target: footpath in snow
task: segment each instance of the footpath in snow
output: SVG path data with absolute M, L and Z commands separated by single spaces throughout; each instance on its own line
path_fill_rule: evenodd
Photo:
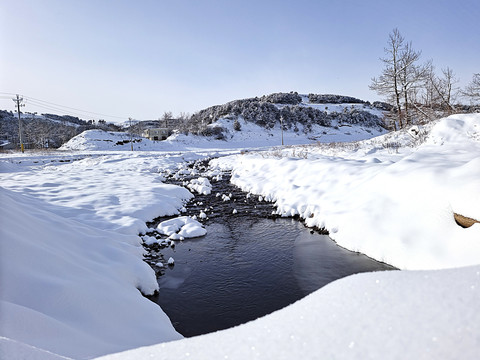
M 453 115 L 434 124 L 426 141 L 417 147 L 402 146 L 402 142 L 410 142 L 413 135 L 392 134 L 355 144 L 288 148 L 225 157 L 211 162 L 216 169 L 233 169 L 232 181 L 242 188 L 277 203 L 279 214 L 303 216 L 309 225 L 325 227 L 339 244 L 401 268 L 414 270 L 355 275 L 332 283 L 287 308 L 239 327 L 190 339 L 181 339 L 162 310 L 141 295 L 158 289 L 154 272 L 142 261 L 143 251 L 138 234 L 147 231 L 145 222 L 157 216 L 178 214 L 185 201 L 193 196 L 187 189 L 162 183 L 161 171 L 185 171 L 185 162 L 211 155 L 206 146 L 227 147 L 223 142 L 204 142 L 202 153 L 181 151 L 178 144 L 177 153 L 149 152 L 57 153 L 41 155 L 0 156 L 1 197 L 0 270 L 0 358 L 13 359 L 87 359 L 105 355 L 105 359 L 172 358 L 284 359 L 293 357 L 312 358 L 378 358 L 475 359 L 480 351 L 480 223 L 465 229 L 458 226 L 453 219 L 454 212 L 476 219 L 480 219 L 480 119 L 478 115 Z M 128 349 L 134 349 L 123 353 L 106 355 Z

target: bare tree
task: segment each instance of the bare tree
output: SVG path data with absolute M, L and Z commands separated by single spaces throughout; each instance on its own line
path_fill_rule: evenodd
M 442 76 L 437 76 L 432 65 L 431 66 L 427 74 L 426 90 L 427 88 L 430 93 L 430 107 L 439 109 L 444 113 L 450 114 L 455 110 L 454 103 L 458 94 L 458 87 L 456 87 L 458 80 L 452 69 L 448 67 L 441 70 Z
M 393 125 L 397 120 L 400 127 L 407 126 L 412 120 L 414 113 L 416 121 L 428 121 L 435 117 L 439 112 L 448 113 L 455 111 L 454 104 L 459 89 L 455 85 L 459 82 L 451 68 L 442 69 L 441 75 L 437 76 L 431 61 L 419 65 L 421 52 L 413 49 L 411 41 L 407 43 L 396 28 L 389 36 L 388 45 L 385 49 L 386 57 L 381 59 L 385 65 L 380 77 L 373 78 L 369 89 L 374 90 L 379 94 L 388 96 L 386 102 L 390 100 L 395 106 L 395 114 L 389 115 L 393 120 Z
M 168 111 L 166 111 L 159 120 L 161 124 L 161 126 L 168 128 L 169 123 L 170 122 L 168 121 L 173 119 L 173 115 L 172 112 Z
M 469 98 L 471 102 L 480 102 L 480 73 L 476 73 L 475 75 L 474 73 L 472 80 L 466 87 L 462 93 L 465 97 Z
M 182 112 L 178 115 L 177 120 L 177 127 L 181 132 L 188 133 L 189 129 L 188 130 L 189 123 L 188 125 L 190 118 L 191 120 L 191 115 L 185 112 Z
M 400 63 L 401 53 L 404 47 L 404 39 L 401 35 L 398 29 L 395 28 L 389 35 L 389 38 L 387 46 L 384 50 L 386 57 L 380 59 L 385 65 L 381 75 L 377 78 L 372 78 L 372 82 L 369 88 L 377 92 L 378 94 L 386 96 L 387 100 L 394 100 L 396 107 L 397 117 L 400 127 L 402 127 L 402 115 L 400 103 L 401 89 L 399 82 L 399 75 L 401 67 Z
M 399 65 L 400 65 L 399 76 L 404 102 L 405 126 L 407 126 L 410 118 L 409 114 L 410 106 L 409 108 L 410 99 L 416 88 L 425 76 L 424 68 L 415 64 L 420 59 L 421 52 L 413 50 L 411 42 L 404 45 L 400 52 Z
M 459 81 L 459 80 L 454 73 L 453 70 L 448 67 L 442 70 L 443 77 L 444 78 L 440 79 L 442 86 L 444 90 L 444 95 L 443 97 L 444 103 L 450 110 L 455 111 L 454 105 L 453 105 L 456 100 L 458 95 L 459 89 L 456 85 Z

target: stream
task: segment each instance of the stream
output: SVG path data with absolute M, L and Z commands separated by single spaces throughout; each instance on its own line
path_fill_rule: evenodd
M 213 187 L 210 195 L 197 195 L 186 207 L 186 215 L 193 216 L 203 211 L 209 216 L 201 220 L 208 232 L 205 236 L 162 245 L 146 246 L 148 253 L 145 259 L 155 270 L 160 289 L 159 293 L 149 298 L 161 306 L 178 332 L 187 337 L 208 333 L 232 327 L 255 319 L 285 307 L 333 281 L 349 275 L 363 272 L 396 269 L 391 266 L 374 260 L 362 254 L 349 251 L 339 246 L 322 231 L 312 231 L 297 219 L 273 216 L 274 206 L 258 197 L 244 193 L 230 183 L 228 173 L 211 182 Z M 162 221 L 171 217 L 157 218 L 148 225 L 152 228 Z M 187 178 L 167 181 L 181 185 Z M 174 266 L 168 266 L 166 260 L 174 257 Z M 224 193 L 230 200 L 225 200 Z

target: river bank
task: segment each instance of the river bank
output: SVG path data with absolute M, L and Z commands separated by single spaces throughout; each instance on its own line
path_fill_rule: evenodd
M 362 272 L 385 270 L 394 270 L 391 266 L 373 260 L 362 254 L 352 252 L 340 247 L 323 232 L 308 228 L 298 217 L 292 218 L 280 217 L 274 204 L 258 196 L 244 192 L 230 182 L 231 172 L 210 171 L 207 159 L 189 164 L 188 171 L 182 169 L 165 177 L 165 182 L 178 185 L 204 184 L 195 191 L 195 197 L 186 203 L 182 211 L 181 217 L 187 216 L 199 221 L 206 228 L 206 236 L 173 240 L 156 230 L 158 225 L 177 217 L 161 217 L 147 223 L 150 230 L 146 235 L 148 244 L 143 242 L 148 252 L 144 259 L 155 270 L 159 286 L 159 292 L 149 298 L 161 306 L 171 320 L 176 330 L 188 337 L 204 334 L 233 327 L 251 321 L 285 307 L 328 284 L 343 277 Z

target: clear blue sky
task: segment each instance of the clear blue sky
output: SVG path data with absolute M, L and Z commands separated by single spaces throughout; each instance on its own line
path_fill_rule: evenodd
M 480 72 L 480 0 L 327 1 L 199 0 L 0 0 L 0 93 L 16 93 L 78 109 L 126 118 L 153 119 L 160 117 L 165 111 L 193 113 L 209 106 L 237 99 L 283 91 L 344 94 L 371 101 L 380 99 L 368 88 L 371 78 L 379 75 L 382 65 L 380 61 L 389 34 L 396 26 L 415 49 L 422 51 L 422 60 L 432 59 L 437 68 L 451 66 L 464 85 L 471 80 L 473 73 Z M 0 109 L 13 110 L 13 102 L 0 94 Z M 27 102 L 25 111 L 50 112 Z M 103 116 L 90 116 L 113 121 L 122 120 Z

